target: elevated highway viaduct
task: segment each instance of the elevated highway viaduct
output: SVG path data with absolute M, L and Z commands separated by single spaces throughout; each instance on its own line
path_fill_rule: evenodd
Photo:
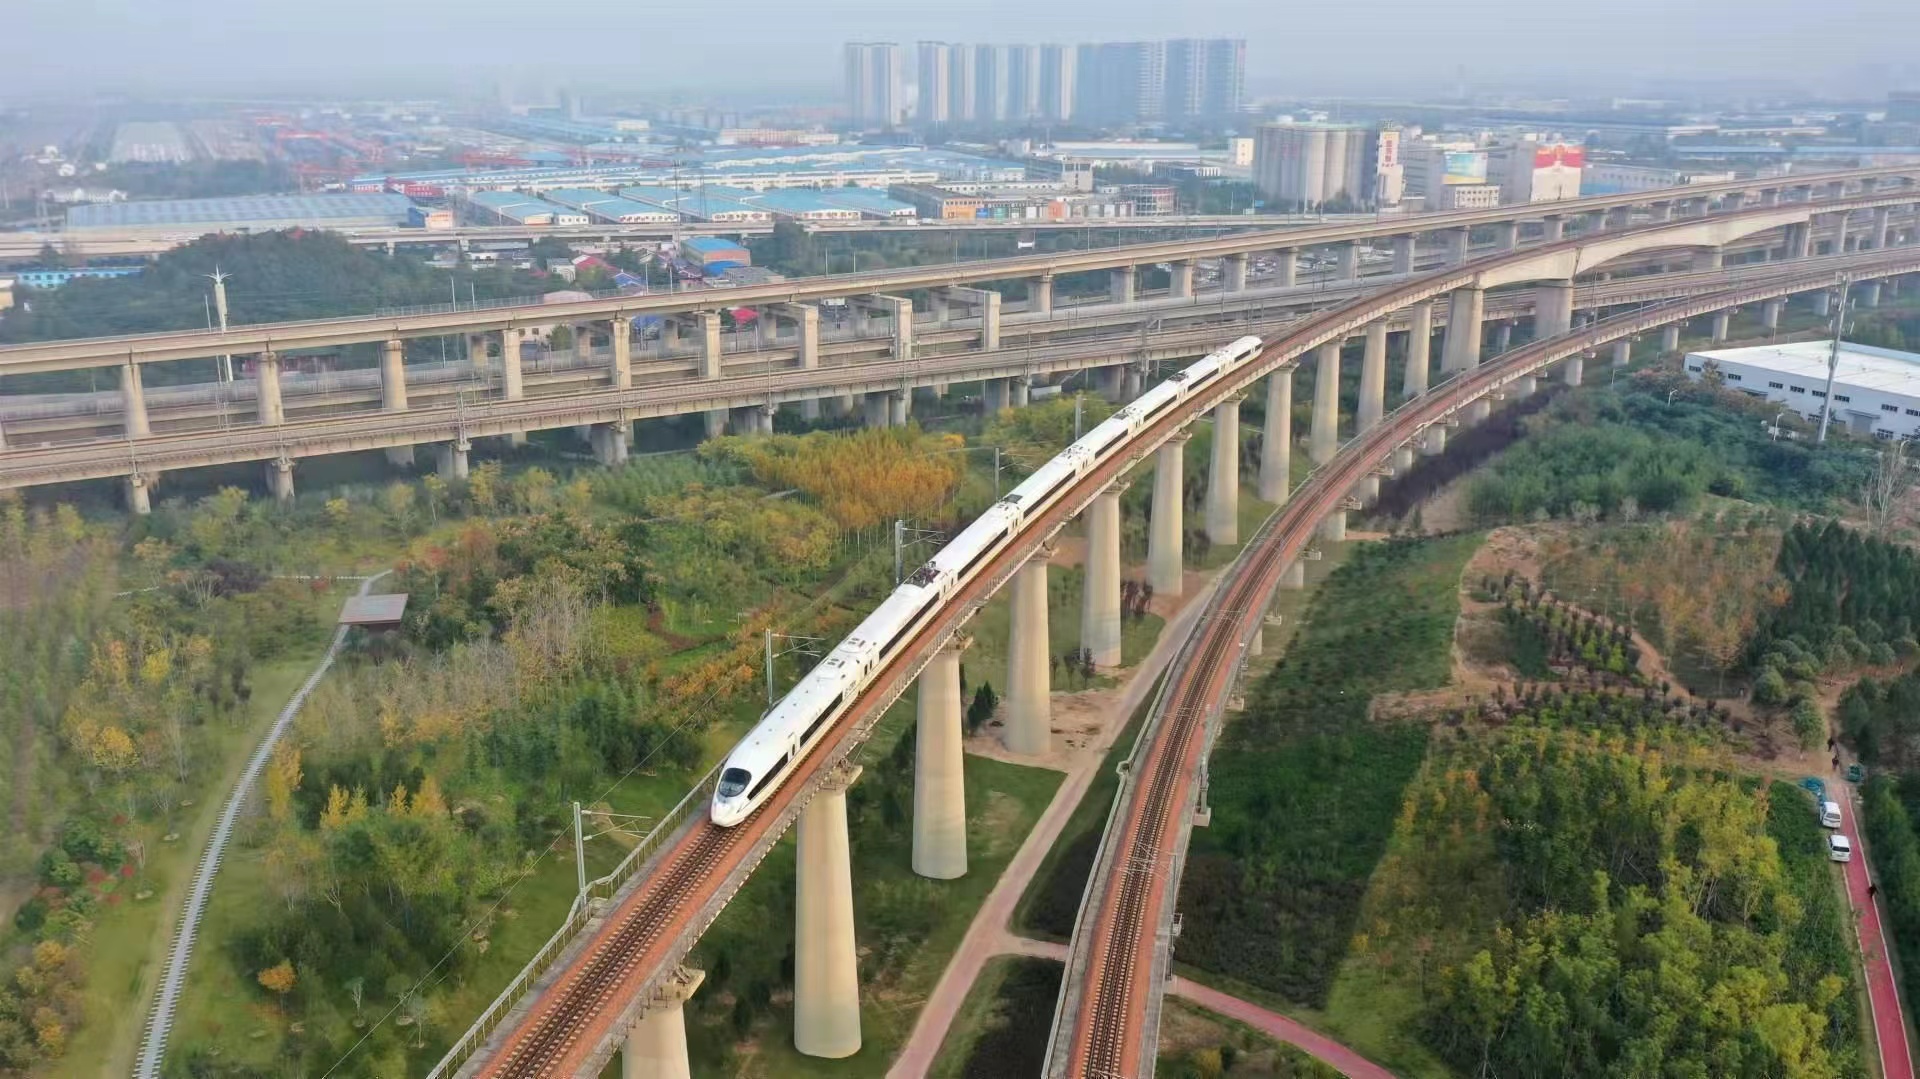
M 98 398 L 0 410 L 0 488 L 123 475 L 131 507 L 144 511 L 152 483 L 166 470 L 245 460 L 265 460 L 272 490 L 291 496 L 295 460 L 317 454 L 385 447 L 398 464 L 412 463 L 415 444 L 431 442 L 446 473 L 461 476 L 471 439 L 560 426 L 588 427 L 597 453 L 608 462 L 623 458 L 633 419 L 703 411 L 712 434 L 725 428 L 730 409 L 746 429 L 770 428 L 770 410 L 791 401 L 805 415 L 817 414 L 821 397 L 844 403 L 858 397 L 876 422 L 904 421 L 914 386 L 984 379 L 988 408 L 1016 402 L 1032 379 L 1095 366 L 1112 396 L 1126 396 L 1129 365 L 1194 355 L 1207 324 L 1258 328 L 1378 283 L 1361 278 L 1356 255 L 1314 290 L 1288 280 L 1294 259 L 1283 257 L 1272 280 L 1249 289 L 1247 262 L 1271 236 L 1226 238 L 812 280 L 724 293 L 728 303 L 759 303 L 759 333 L 723 335 L 714 295 L 639 297 L 242 327 L 225 331 L 89 339 L 0 348 L 0 375 L 114 366 L 120 385 L 117 412 Z M 1724 268 L 1728 248 L 1770 260 L 1883 247 L 1909 238 L 1920 193 L 1910 178 L 1875 176 L 1862 181 L 1874 190 L 1834 197 L 1841 181 L 1820 198 L 1682 218 L 1688 227 L 1662 230 L 1664 246 L 1637 249 L 1607 270 L 1577 273 L 1580 289 L 1609 288 L 1605 302 L 1622 302 L 1621 281 L 1600 281 L 1603 274 L 1670 265 L 1676 251 L 1703 274 Z M 155 363 L 200 359 L 227 351 L 255 358 L 249 385 L 164 399 L 158 417 L 146 399 L 141 369 Z M 1425 354 L 1430 327 L 1496 315 L 1509 319 L 1530 309 L 1531 298 L 1487 297 L 1483 289 L 1440 315 L 1414 308 L 1401 317 L 1411 355 Z M 281 375 L 283 356 L 377 342 L 379 372 L 307 381 Z M 1106 267 L 1113 286 L 1106 305 L 1054 307 L 1052 273 Z M 459 336 L 466 365 L 409 372 L 405 357 L 409 338 Z M 587 347 L 529 372 L 522 346 L 563 324 Z M 1205 298 L 1194 291 L 1193 258 L 1226 245 L 1222 288 Z M 1166 293 L 1142 301 L 1137 288 L 1137 266 L 1179 255 Z M 1000 294 L 963 283 L 1004 280 L 1035 272 L 1024 309 L 1004 314 Z M 1632 213 L 1617 206 L 1588 216 L 1584 238 L 1629 234 Z M 1403 254 L 1383 280 L 1406 279 L 1422 257 L 1411 235 L 1395 243 Z M 1728 234 L 1715 223 L 1763 211 L 1766 228 Z M 838 302 L 852 317 L 822 330 L 822 304 Z M 636 343 L 635 323 L 658 318 L 660 341 Z M 1472 255 L 1461 225 L 1444 265 Z M 792 375 L 755 383 L 736 376 L 784 371 Z M 926 311 L 917 310 L 910 289 L 923 290 Z M 367 412 L 377 384 L 379 412 Z
M 1313 537 L 1343 539 L 1347 512 L 1364 504 L 1381 472 L 1406 466 L 1417 451 L 1440 452 L 1448 424 L 1478 422 L 1497 398 L 1521 395 L 1552 364 L 1573 384 L 1582 380 L 1588 351 L 1622 339 L 1743 304 L 1774 305 L 1797 293 L 1828 290 L 1845 269 L 1859 287 L 1920 272 L 1920 255 L 1909 249 L 1868 249 L 1733 289 L 1721 288 L 1573 328 L 1572 281 L 1581 274 L 1637 252 L 1687 242 L 1722 244 L 1783 225 L 1781 208 L 1753 208 L 1702 221 L 1646 226 L 1475 260 L 1316 313 L 1266 341 L 1257 356 L 1152 420 L 1029 522 L 909 640 L 767 805 L 736 829 L 714 828 L 704 818 L 705 783 L 616 872 L 592 887 L 565 926 L 432 1075 L 594 1075 L 621 1046 L 667 1075 L 686 1074 L 679 1005 L 699 977 L 680 966 L 695 942 L 787 827 L 801 832 L 796 936 L 826 942 L 796 967 L 796 1042 L 804 1053 L 837 1058 L 859 1050 L 860 1026 L 843 794 L 858 772 L 844 764 L 886 708 L 925 670 L 918 699 L 921 744 L 957 749 L 959 702 L 952 671 L 965 623 L 1004 583 L 1016 581 L 1005 729 L 1015 752 L 1046 752 L 1046 606 L 1020 600 L 1045 593 L 1047 543 L 1073 518 L 1091 509 L 1083 642 L 1098 655 L 1109 612 L 1118 610 L 1119 490 L 1152 457 L 1155 489 L 1180 490 L 1181 432 L 1209 415 L 1220 447 L 1207 476 L 1207 532 L 1218 543 L 1237 544 L 1239 401 L 1263 379 L 1269 403 L 1260 472 L 1262 495 L 1288 507 L 1255 537 L 1255 552 L 1224 588 L 1215 623 L 1243 644 L 1257 626 L 1261 601 L 1303 558 Z M 1238 653 L 1209 635 L 1182 661 L 1168 692 L 1190 693 L 1166 708 L 1141 753 L 1124 803 L 1074 939 L 1073 995 L 1062 1005 L 1052 1049 L 1062 1075 L 1139 1075 L 1143 1022 L 1157 997 L 1156 940 L 1170 916 L 1177 850 L 1198 789 L 1207 715 L 1237 666 Z M 1381 328 L 1395 311 L 1444 299 L 1460 316 L 1448 332 L 1438 384 L 1402 386 L 1409 403 L 1389 412 Z M 1315 386 L 1339 387 L 1326 368 L 1352 336 L 1365 340 L 1359 394 L 1348 410 L 1338 392 L 1315 393 L 1309 451 L 1320 466 L 1298 493 L 1288 491 L 1292 373 L 1308 358 L 1322 369 Z M 1521 283 L 1559 296 L 1539 315 L 1537 342 L 1489 360 L 1484 356 L 1484 303 L 1487 290 Z M 1181 500 L 1167 499 L 1156 509 L 1149 539 L 1149 579 L 1180 567 Z M 923 834 L 915 816 L 916 866 Z M 962 797 L 948 781 L 943 798 Z

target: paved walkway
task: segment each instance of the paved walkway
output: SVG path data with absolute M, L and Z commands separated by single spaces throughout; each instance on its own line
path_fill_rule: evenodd
M 922 1079 L 935 1059 L 962 1004 L 989 958 L 1006 953 L 1040 954 L 1025 950 L 1029 947 L 1058 949 L 1054 956 L 1064 959 L 1065 948 L 1036 941 L 1020 943 L 1006 928 L 1017 903 L 1089 787 L 1114 741 L 1183 643 L 1213 586 L 1210 582 L 1186 600 L 1184 609 L 1167 625 L 1151 653 L 1134 671 L 1117 707 L 1118 721 L 1109 723 L 1097 740 L 1082 749 L 1056 794 L 988 896 L 916 1020 L 911 1036 L 887 1074 L 890 1079 Z
M 1323 1035 L 1289 1018 L 1215 989 L 1175 976 L 1168 987 L 1172 994 L 1213 1012 L 1240 1022 L 1282 1042 L 1295 1046 L 1353 1079 L 1394 1079 L 1393 1073 Z
M 1847 894 L 1853 911 L 1856 934 L 1861 953 L 1873 1026 L 1883 1079 L 1914 1079 L 1905 1018 L 1896 979 L 1887 955 L 1892 943 L 1884 931 L 1879 902 L 1867 892 L 1871 880 L 1863 829 L 1859 825 L 1856 794 L 1848 783 L 1849 796 L 1842 808 L 1844 822 L 1840 831 L 1851 838 L 1855 851 L 1853 858 L 1843 865 Z M 1844 782 L 1836 777 L 1831 781 L 1837 785 Z
M 320 663 L 280 713 L 248 762 L 224 807 L 195 874 L 142 1041 L 135 1071 L 136 1079 L 154 1079 L 159 1073 L 174 1014 L 197 939 L 199 924 L 238 815 L 251 797 L 253 785 L 301 706 L 333 664 L 345 639 L 348 627 L 340 625 Z M 366 596 L 374 583 L 388 575 L 387 571 L 362 580 L 358 595 Z

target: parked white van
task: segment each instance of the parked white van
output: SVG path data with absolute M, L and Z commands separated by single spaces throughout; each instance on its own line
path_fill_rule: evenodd
M 1847 862 L 1851 860 L 1851 844 L 1849 838 L 1842 834 L 1835 833 L 1828 837 L 1828 842 L 1831 860 L 1838 862 Z
M 1819 803 L 1820 821 L 1823 826 L 1829 828 L 1839 828 L 1842 824 L 1842 819 L 1840 807 L 1836 802 L 1824 800 Z

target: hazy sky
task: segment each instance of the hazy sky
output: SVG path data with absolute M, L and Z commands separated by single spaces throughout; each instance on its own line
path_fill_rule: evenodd
M 365 78 L 391 85 L 462 78 L 480 88 L 514 67 L 537 79 L 624 87 L 835 86 L 840 43 L 848 40 L 1079 41 L 1184 36 L 1244 36 L 1251 89 L 1338 93 L 1411 89 L 1432 81 L 1450 88 L 1463 67 L 1469 84 L 1513 83 L 1588 92 L 1629 80 L 1668 78 L 1788 84 L 1842 92 L 1876 92 L 1890 85 L 1920 85 L 1915 0 L 1186 0 L 899 0 L 743 0 L 558 4 L 503 0 L 10 0 L 0 31 L 0 98 L 36 84 L 61 93 L 80 87 L 334 86 L 345 97 Z

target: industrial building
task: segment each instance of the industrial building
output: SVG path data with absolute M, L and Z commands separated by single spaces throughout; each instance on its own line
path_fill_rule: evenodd
M 1003 189 L 984 184 L 956 185 L 964 190 L 917 184 L 890 187 L 889 196 L 914 206 L 920 218 L 940 221 L 996 219 L 1054 221 L 1132 217 L 1136 209 L 1133 199 L 1122 194 L 1073 191 L 1022 184 Z
M 1920 437 L 1920 354 L 1841 342 L 1834 374 L 1831 423 L 1858 435 L 1887 439 Z M 1688 377 L 1698 382 L 1714 372 L 1728 388 L 1771 401 L 1816 421 L 1826 403 L 1826 383 L 1833 346 L 1829 341 L 1800 342 L 1688 353 L 1685 362 Z
M 946 175 L 981 173 L 989 177 L 1024 177 L 1024 166 L 956 153 L 908 146 L 831 145 L 808 147 L 741 147 L 711 150 L 674 164 L 605 164 L 576 167 L 432 170 L 359 176 L 349 182 L 355 191 L 380 192 L 396 186 L 419 185 L 449 192 L 486 189 L 539 193 L 562 188 L 610 188 L 618 186 L 659 186 L 696 188 L 704 184 L 721 184 L 756 190 L 856 185 L 883 189 L 893 183 L 932 182 Z
M 643 203 L 595 189 L 581 188 L 564 188 L 542 192 L 543 199 L 587 214 L 590 219 L 597 222 L 625 224 L 649 224 L 672 223 L 680 221 L 680 215 L 671 209 Z
M 477 217 L 490 223 L 526 226 L 584 225 L 591 223 L 591 217 L 584 212 L 544 201 L 535 197 L 510 191 L 478 191 L 467 194 L 465 201 Z
M 136 201 L 76 206 L 66 212 L 66 231 L 79 234 L 95 231 L 141 236 L 196 236 L 214 232 L 268 231 L 290 228 L 341 229 L 406 226 L 413 203 L 402 194 L 355 194 L 286 196 L 248 196 L 220 198 Z
M 683 241 L 680 246 L 686 260 L 699 268 L 706 276 L 714 276 L 735 268 L 751 266 L 751 256 L 747 248 L 731 240 L 717 237 L 698 237 Z
M 1589 159 L 1584 164 L 1581 189 L 1584 194 L 1593 195 L 1630 193 L 1695 184 L 1729 181 L 1735 178 L 1732 171 L 1698 171 L 1635 165 L 1613 162 L 1600 162 Z
M 139 276 L 145 267 L 138 265 L 48 269 L 42 268 L 28 268 L 11 271 L 15 284 L 24 289 L 54 289 L 80 278 L 98 279 Z
M 1263 124 L 1256 129 L 1253 180 L 1261 195 L 1285 207 L 1297 206 L 1310 208 L 1343 201 L 1357 206 L 1370 201 L 1368 153 L 1372 130 L 1364 125 L 1282 122 Z
M 753 205 L 732 193 L 734 189 L 709 186 L 681 188 L 654 185 L 621 187 L 618 194 L 626 198 L 671 212 L 684 220 L 723 223 L 767 223 L 773 220 L 773 212 L 762 206 Z

